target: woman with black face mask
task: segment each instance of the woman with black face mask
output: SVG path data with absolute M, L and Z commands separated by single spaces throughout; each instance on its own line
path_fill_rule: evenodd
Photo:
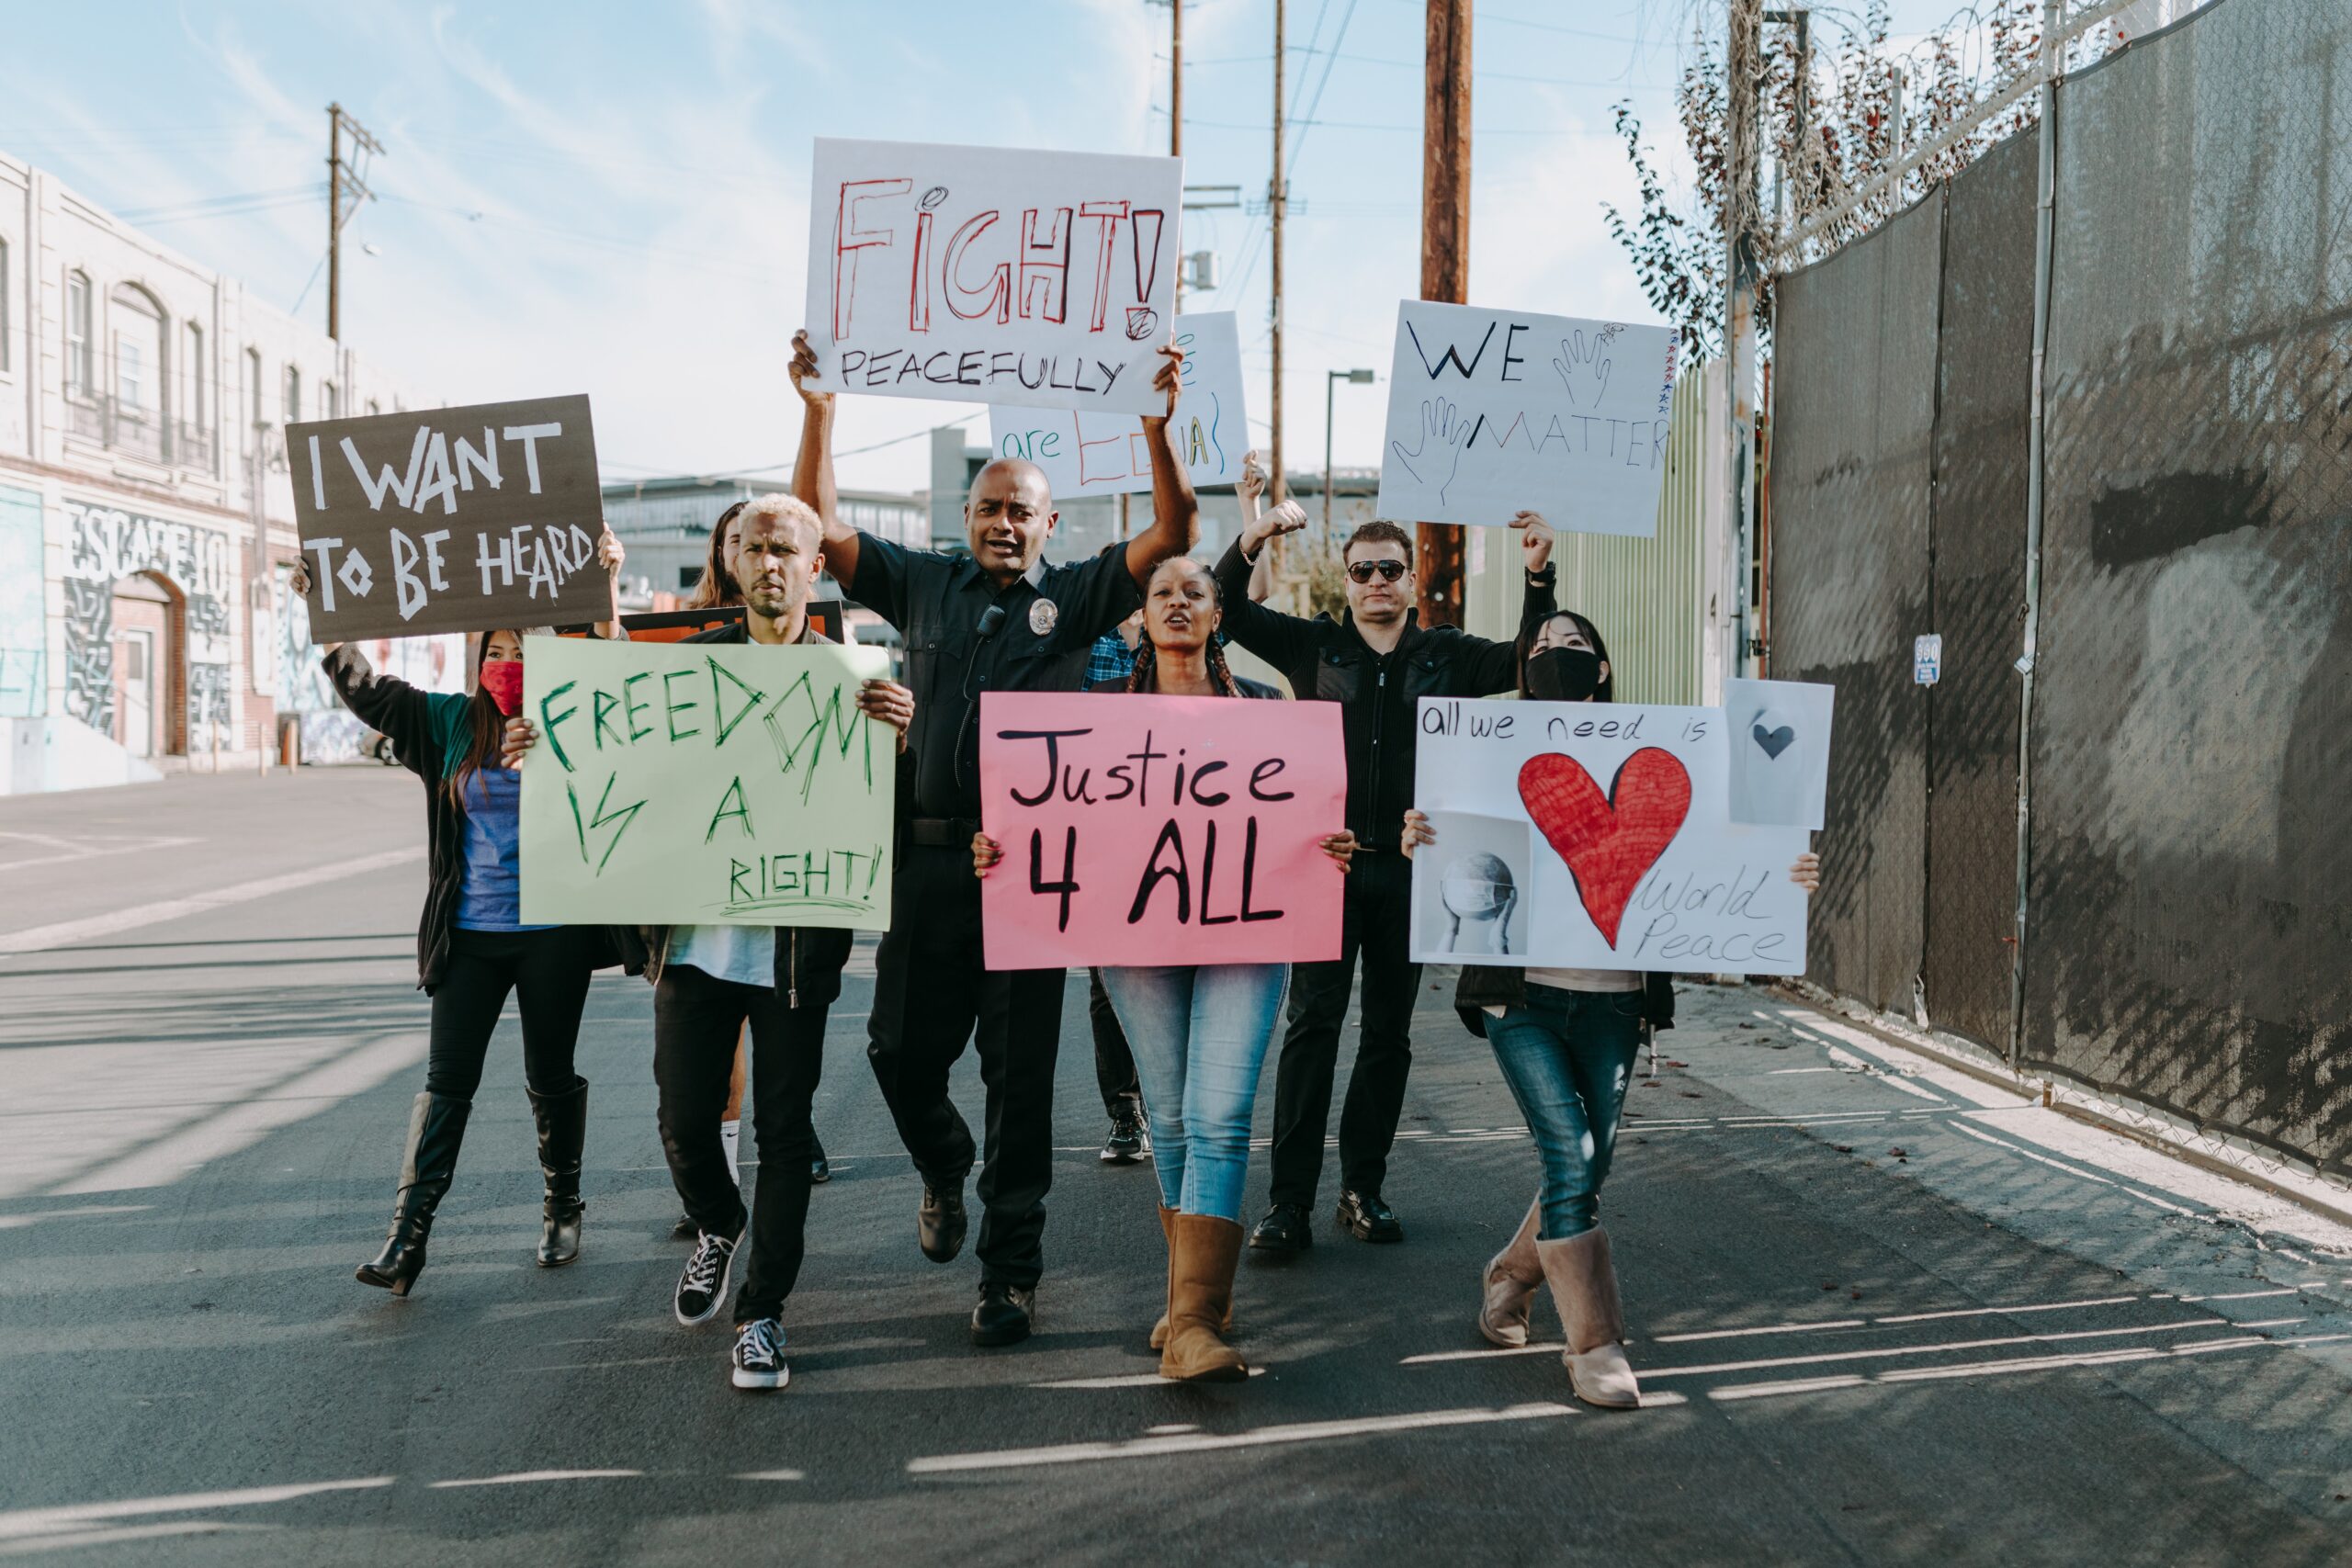
M 604 928 L 525 924 L 519 911 L 518 773 L 502 761 L 506 720 L 520 708 L 526 636 L 505 628 L 481 636 L 471 694 L 431 693 L 375 671 L 356 644 L 323 645 L 324 666 L 344 705 L 390 741 L 396 756 L 426 787 L 429 883 L 419 931 L 420 985 L 432 1001 L 424 1089 L 413 1101 L 392 1220 L 382 1250 L 355 1272 L 358 1281 L 406 1296 L 425 1265 L 427 1238 L 439 1203 L 448 1190 L 493 1031 L 511 991 L 518 999 L 526 1087 L 535 1119 L 545 1189 L 538 1266 L 566 1266 L 579 1256 L 583 1205 L 580 1190 L 587 1083 L 573 1069 L 574 1046 L 594 969 L 620 962 Z M 608 532 L 598 554 L 616 571 L 621 547 Z M 307 571 L 298 567 L 294 589 L 307 592 Z
M 1597 1407 L 1633 1408 L 1640 1404 L 1637 1382 L 1620 1345 L 1623 1328 L 1608 1235 L 1598 1222 L 1598 1194 L 1609 1170 L 1620 1113 L 1645 1032 L 1672 1027 L 1674 998 L 1669 977 L 1662 973 L 1464 965 L 1458 983 L 1456 1008 L 1472 1032 L 1487 1039 L 1538 1146 L 1541 1189 L 1511 1241 L 1485 1269 L 1477 1326 L 1489 1341 L 1510 1348 L 1527 1344 L 1531 1303 L 1537 1287 L 1549 1283 L 1567 1337 L 1563 1357 L 1576 1395 Z M 1612 674 L 1605 644 L 1590 620 L 1568 611 L 1534 623 L 1521 635 L 1520 696 L 1535 701 L 1612 701 Z M 1422 812 L 1408 811 L 1401 844 L 1408 855 L 1437 840 Z M 1791 868 L 1791 880 L 1810 893 L 1818 886 L 1818 858 L 1808 852 Z

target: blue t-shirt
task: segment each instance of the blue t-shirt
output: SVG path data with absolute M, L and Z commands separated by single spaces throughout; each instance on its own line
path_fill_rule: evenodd
M 508 768 L 482 768 L 470 776 L 464 789 L 464 832 L 459 903 L 455 924 L 461 930 L 507 932 L 553 928 L 521 924 L 519 918 L 518 838 L 519 773 Z

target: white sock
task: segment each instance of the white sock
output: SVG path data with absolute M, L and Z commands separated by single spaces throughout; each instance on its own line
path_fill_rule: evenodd
M 723 1120 L 719 1125 L 720 1137 L 730 1176 L 740 1189 L 741 1185 L 741 1174 L 738 1164 L 741 1130 L 741 1120 Z

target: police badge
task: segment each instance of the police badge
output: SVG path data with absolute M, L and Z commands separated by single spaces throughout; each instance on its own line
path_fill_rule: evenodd
M 1058 613 L 1057 605 L 1051 600 L 1041 598 L 1033 602 L 1028 610 L 1028 624 L 1033 634 L 1041 637 L 1051 634 L 1057 622 Z

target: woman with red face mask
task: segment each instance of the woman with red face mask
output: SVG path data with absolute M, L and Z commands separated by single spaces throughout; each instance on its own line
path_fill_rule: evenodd
M 483 634 L 470 694 L 427 692 L 374 671 L 356 644 L 324 645 L 324 666 L 344 705 L 390 740 L 397 760 L 426 784 L 430 880 L 419 931 L 420 986 L 432 998 L 425 1087 L 413 1101 L 394 1212 L 382 1251 L 356 1270 L 358 1281 L 405 1296 L 425 1266 L 427 1240 L 439 1202 L 447 1192 L 491 1040 L 510 991 L 518 1000 L 526 1087 L 537 1127 L 545 1193 L 538 1265 L 558 1268 L 578 1258 L 584 1205 L 579 1193 L 588 1084 L 573 1070 L 574 1045 L 594 969 L 619 962 L 602 927 L 526 925 L 519 917 L 518 774 L 501 761 L 506 719 L 520 709 L 526 637 L 515 629 Z M 616 570 L 620 547 L 607 533 L 599 557 Z M 298 565 L 294 590 L 307 592 L 307 572 Z

